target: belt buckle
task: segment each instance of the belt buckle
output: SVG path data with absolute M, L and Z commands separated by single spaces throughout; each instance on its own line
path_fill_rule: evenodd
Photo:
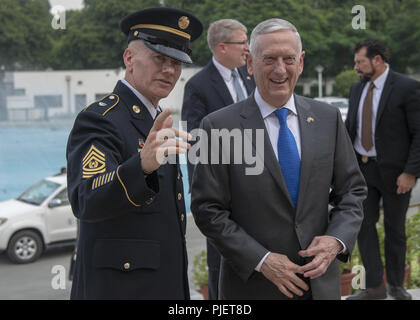
M 366 156 L 362 156 L 361 159 L 362 162 L 366 164 L 368 162 L 369 158 Z

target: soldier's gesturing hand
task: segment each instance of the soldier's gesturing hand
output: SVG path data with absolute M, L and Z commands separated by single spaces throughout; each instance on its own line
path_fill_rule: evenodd
M 173 123 L 173 120 L 170 109 L 166 109 L 157 117 L 150 131 L 143 148 L 140 154 L 142 170 L 146 173 L 150 173 L 158 169 L 164 160 L 165 157 L 172 154 L 176 154 L 185 153 L 191 147 L 189 143 L 175 138 L 178 137 L 185 140 L 189 140 L 192 138 L 190 134 L 172 127 Z

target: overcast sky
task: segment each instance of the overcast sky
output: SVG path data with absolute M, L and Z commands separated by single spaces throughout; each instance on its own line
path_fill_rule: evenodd
M 83 6 L 83 0 L 49 0 L 52 9 L 55 6 L 59 5 L 64 7 L 66 10 L 75 9 L 81 9 Z

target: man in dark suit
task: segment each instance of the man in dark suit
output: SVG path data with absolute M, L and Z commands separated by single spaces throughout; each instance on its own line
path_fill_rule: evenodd
M 212 60 L 199 72 L 190 79 L 185 86 L 183 107 L 182 110 L 182 120 L 187 122 L 187 130 L 190 132 L 194 129 L 198 128 L 203 117 L 212 112 L 241 100 L 248 96 L 255 89 L 255 84 L 252 76 L 248 74 L 245 64 L 249 48 L 247 38 L 247 28 L 241 23 L 232 19 L 223 19 L 214 22 L 209 26 L 207 39 L 209 47 L 213 55 Z M 220 255 L 214 247 L 207 242 L 207 258 L 209 270 L 209 299 L 214 301 L 217 297 L 220 262 Z M 189 184 L 191 184 L 194 166 L 189 160 L 188 165 Z
M 186 216 L 181 175 L 177 159 L 177 153 L 185 153 L 189 147 L 187 143 L 176 138 L 188 139 L 187 133 L 173 128 L 170 109 L 160 113 L 159 100 L 167 96 L 175 85 L 181 73 L 183 63 L 191 63 L 189 43 L 202 33 L 202 24 L 195 16 L 182 10 L 167 8 L 150 8 L 127 16 L 120 22 L 121 29 L 128 37 L 129 44 L 123 55 L 126 68 L 125 78 L 118 82 L 112 93 L 87 107 L 78 115 L 69 138 L 67 149 L 69 198 L 75 215 L 80 221 L 77 255 L 71 295 L 71 299 L 189 299 L 189 290 L 187 274 L 187 254 L 185 240 Z M 169 161 L 164 163 L 165 155 Z
M 362 211 L 362 202 L 366 194 L 366 186 L 357 164 L 350 140 L 338 109 L 325 104 L 293 94 L 296 83 L 303 69 L 304 52 L 298 32 L 291 23 L 280 19 L 270 19 L 259 24 L 252 32 L 248 69 L 254 76 L 257 87 L 253 95 L 247 99 L 208 115 L 203 119 L 201 136 L 200 143 L 200 156 L 207 153 L 208 157 L 196 165 L 192 187 L 192 211 L 197 225 L 218 249 L 222 256 L 219 287 L 219 297 L 223 299 L 340 299 L 339 265 L 336 257 L 345 261 L 352 252 L 363 216 Z M 241 154 L 248 158 L 247 152 L 264 163 L 262 170 L 250 174 L 248 163 L 217 161 L 215 151 L 222 158 L 238 155 L 236 150 L 242 150 Z M 242 133 L 242 138 L 229 143 L 232 139 L 216 132 L 223 129 Z M 330 201 L 334 205 L 330 213 L 328 209 Z M 244 145 L 238 149 L 238 141 L 243 141 Z M 334 188 L 334 194 L 330 196 L 330 188 Z
M 349 108 L 346 123 L 363 174 L 368 185 L 368 196 L 364 203 L 364 220 L 358 238 L 359 249 L 366 272 L 366 288 L 348 299 L 386 299 L 387 293 L 383 280 L 383 267 L 381 259 L 376 224 L 379 218 L 380 204 L 381 198 L 384 211 L 386 275 L 390 295 L 397 299 L 411 299 L 411 295 L 402 288 L 404 275 L 406 247 L 405 222 L 411 191 L 420 172 L 420 83 L 390 69 L 389 64 L 389 52 L 385 45 L 376 40 L 366 40 L 356 45 L 354 52 L 355 69 L 362 80 L 351 86 Z

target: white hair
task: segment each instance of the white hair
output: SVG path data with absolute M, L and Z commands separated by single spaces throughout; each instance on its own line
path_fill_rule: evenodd
M 295 26 L 291 23 L 285 20 L 277 18 L 274 18 L 263 21 L 256 26 L 252 32 L 250 39 L 250 53 L 254 58 L 258 52 L 258 37 L 261 35 L 270 33 L 281 30 L 290 30 L 294 32 L 296 36 L 298 44 L 299 56 L 302 51 L 302 45 L 301 38 Z

